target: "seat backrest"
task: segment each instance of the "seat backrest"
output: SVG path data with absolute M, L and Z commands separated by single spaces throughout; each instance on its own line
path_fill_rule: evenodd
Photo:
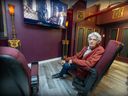
M 18 50 L 14 48 L 8 47 L 0 47 L 0 78 L 1 76 L 0 83 L 0 92 L 1 96 L 3 95 L 10 96 L 9 94 L 19 96 L 26 96 L 30 95 L 30 91 L 31 91 L 30 87 L 31 81 L 31 71 L 29 67 L 26 65 L 28 64 L 23 54 Z M 8 92 L 5 92 L 6 91 Z
M 25 71 L 28 76 L 29 79 L 31 76 L 30 71 L 31 71 L 27 64 L 28 64 L 27 60 L 26 59 L 22 53 L 17 49 L 9 47 L 0 47 L 0 55 L 8 55 L 13 57 L 22 64 L 23 67 Z
M 106 48 L 105 47 L 105 52 L 104 53 L 96 65 L 95 68 L 97 72 L 97 80 L 99 81 L 107 71 L 116 57 L 119 52 L 120 52 L 123 47 L 123 44 L 121 42 L 113 40 L 110 40 Z

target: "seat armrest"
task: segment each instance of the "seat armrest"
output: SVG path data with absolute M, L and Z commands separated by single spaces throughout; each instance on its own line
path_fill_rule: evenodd
M 36 76 L 32 76 L 31 79 L 31 85 L 36 85 L 38 82 L 38 77 Z
M 34 81 L 32 80 L 37 80 L 37 82 L 39 78 L 38 73 L 38 62 L 32 62 L 31 65 L 31 80 Z M 36 78 L 38 79 L 35 79 Z
M 31 65 L 31 83 L 32 93 L 35 94 L 38 92 L 39 85 L 39 81 L 38 68 L 38 62 L 32 62 Z
M 30 63 L 33 65 L 35 65 L 39 64 L 38 61 L 35 61 Z
M 31 68 L 31 76 L 39 75 L 38 74 L 38 64 L 34 64 L 34 66 L 32 63 Z

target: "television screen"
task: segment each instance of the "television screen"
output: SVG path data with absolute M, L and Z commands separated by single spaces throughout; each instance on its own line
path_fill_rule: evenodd
M 66 18 L 67 12 L 67 8 L 68 6 L 64 3 L 58 0 L 24 0 L 23 5 L 24 3 L 24 19 L 25 23 L 36 24 L 47 26 L 62 28 L 65 28 Z

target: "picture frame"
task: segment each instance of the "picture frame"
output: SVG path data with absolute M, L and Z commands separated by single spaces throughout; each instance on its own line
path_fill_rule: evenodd
M 65 29 L 67 27 L 65 26 L 66 24 L 67 11 L 68 5 L 63 2 L 59 0 L 34 0 L 36 1 L 30 0 L 23 0 L 24 14 L 24 22 L 28 24 L 40 25 L 53 28 L 61 28 Z M 37 6 L 39 7 L 36 7 Z
M 112 15 L 112 19 L 115 19 L 120 18 L 124 16 L 124 7 L 121 7 L 117 8 L 111 11 L 113 12 Z
M 85 16 L 85 15 L 84 11 L 77 11 L 77 20 L 80 21 L 78 20 L 83 20 Z

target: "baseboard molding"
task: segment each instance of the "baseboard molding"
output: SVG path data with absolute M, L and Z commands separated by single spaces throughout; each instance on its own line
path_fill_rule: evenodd
M 57 57 L 57 58 L 48 59 L 48 60 L 39 61 L 39 64 L 45 63 L 58 60 L 61 60 L 61 57 Z

